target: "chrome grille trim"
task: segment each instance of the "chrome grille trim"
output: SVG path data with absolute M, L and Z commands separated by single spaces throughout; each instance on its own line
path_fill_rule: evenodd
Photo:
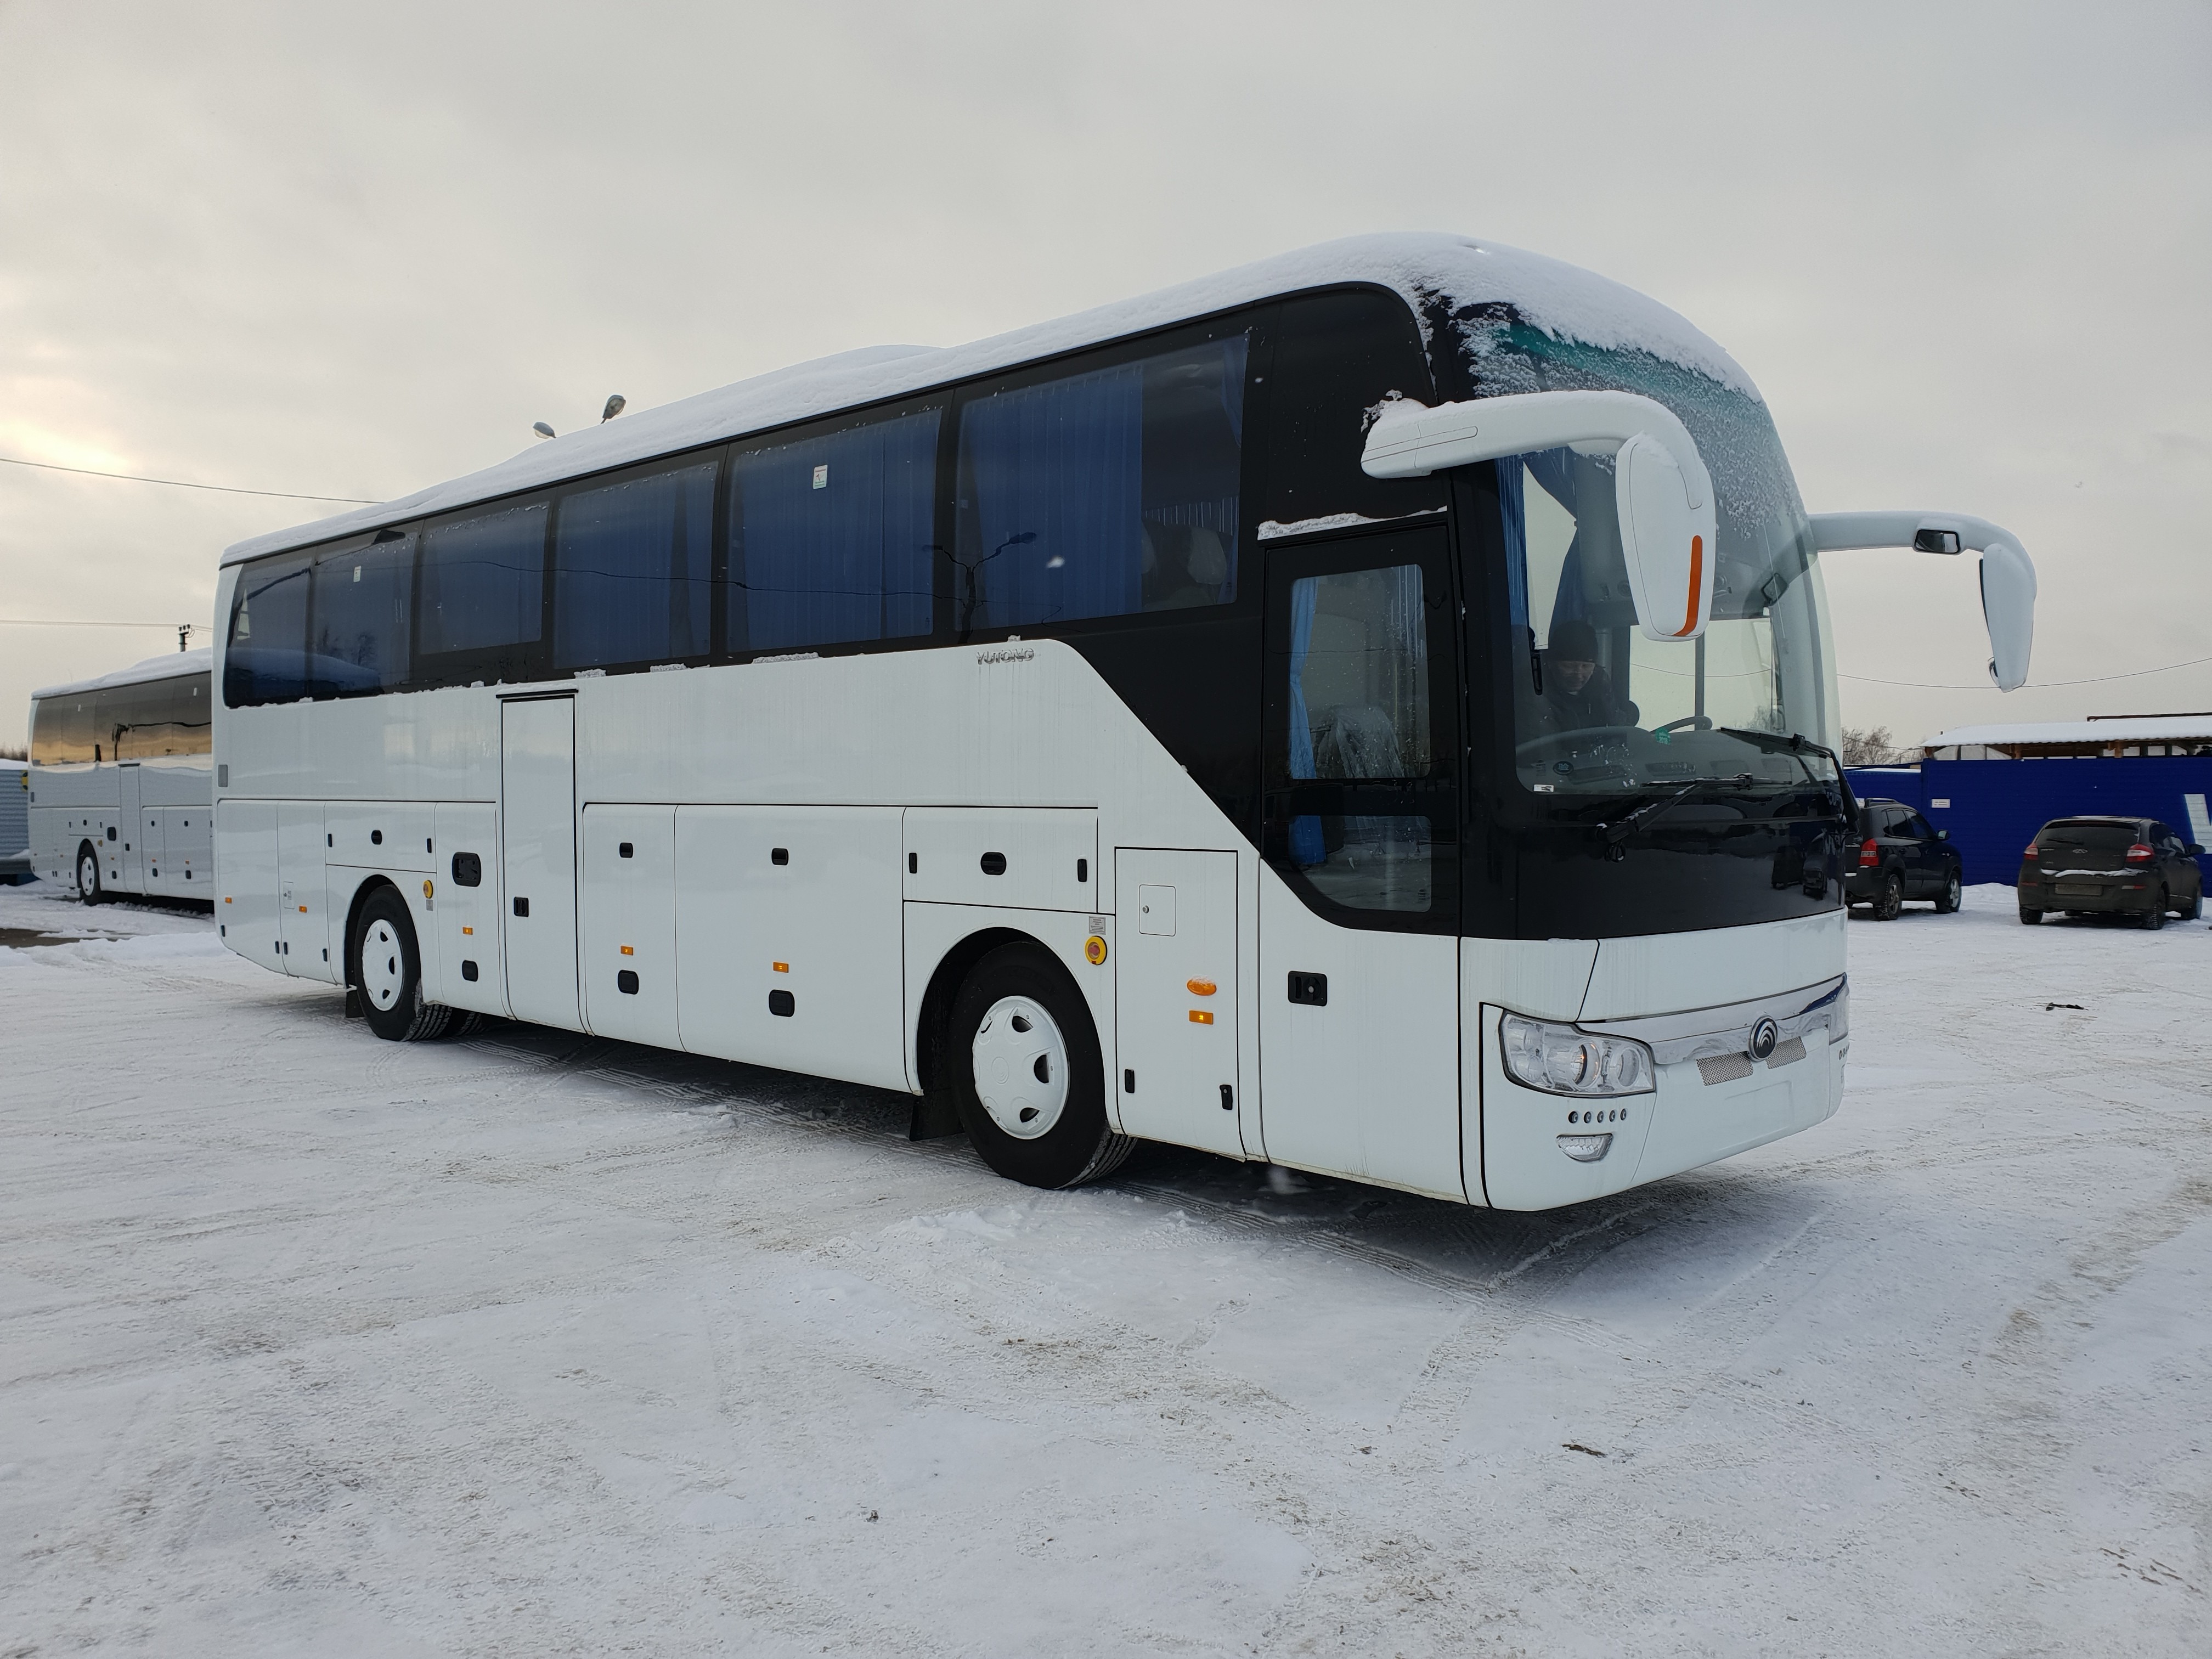
M 1626 1018 L 1577 1021 L 1577 1029 L 1592 1034 L 1625 1037 L 1645 1043 L 1652 1051 L 1656 1065 L 1665 1066 L 1733 1054 L 1747 1055 L 1753 1027 L 1761 1017 L 1776 1019 L 1782 1043 L 1772 1063 L 1783 1063 L 1781 1050 L 1796 1039 L 1798 1058 L 1805 1052 L 1803 1040 L 1812 1030 L 1825 1030 L 1832 1043 L 1848 1030 L 1848 975 L 1838 975 L 1817 984 L 1771 997 L 1681 1012 Z

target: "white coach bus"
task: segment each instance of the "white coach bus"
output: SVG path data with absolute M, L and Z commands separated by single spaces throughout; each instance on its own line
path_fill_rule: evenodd
M 1982 520 L 1911 514 L 1808 520 L 1760 396 L 1728 355 L 1665 307 L 1559 263 L 1455 236 L 1346 240 L 957 349 L 877 349 L 808 364 L 568 436 L 415 496 L 231 548 L 218 595 L 218 916 L 231 949 L 276 971 L 341 983 L 380 1036 L 428 1038 L 484 1013 L 912 1092 L 916 1134 L 963 1130 L 1002 1174 L 1053 1188 L 1102 1176 L 1141 1137 L 1508 1209 L 1552 1207 L 1696 1166 L 1820 1121 L 1837 1108 L 1848 1026 L 1840 862 L 1850 825 L 1817 551 L 1824 545 L 1978 546 L 2000 680 L 2024 676 L 2033 570 Z
M 212 647 L 155 657 L 102 677 L 42 690 L 33 694 L 28 810 L 33 868 L 40 878 L 73 888 L 86 903 L 116 896 L 156 896 L 212 902 Z

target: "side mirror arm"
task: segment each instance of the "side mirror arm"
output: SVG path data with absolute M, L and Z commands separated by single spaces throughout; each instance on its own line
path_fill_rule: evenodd
M 2008 691 L 2026 684 L 2032 651 L 2037 580 L 2033 566 L 2017 537 L 1985 520 L 1968 515 L 1929 512 L 1892 511 L 1819 514 L 1810 516 L 1815 546 L 1820 552 L 1870 548 L 1906 547 L 1946 556 L 1969 550 L 1981 552 L 1980 587 L 1991 653 L 1988 672 L 1999 689 Z

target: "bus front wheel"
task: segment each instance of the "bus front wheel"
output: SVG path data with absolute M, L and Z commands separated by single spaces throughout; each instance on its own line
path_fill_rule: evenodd
M 359 993 L 361 1010 L 375 1035 L 388 1041 L 427 1041 L 443 1036 L 452 1022 L 453 1010 L 423 1000 L 419 951 L 407 904 L 395 890 L 386 887 L 365 902 L 356 933 L 349 965 L 349 984 Z
M 76 864 L 76 895 L 80 901 L 88 905 L 99 903 L 101 900 L 100 863 L 96 853 L 88 843 L 81 848 Z
M 1109 1174 L 1124 1161 L 1135 1141 L 1110 1129 L 1105 1115 L 1103 1067 L 1097 1034 L 1085 1002 L 1060 963 L 1038 945 L 1012 943 L 994 951 L 975 965 L 954 1000 L 945 1053 L 958 1114 L 972 1143 L 988 1164 L 1003 1176 L 1044 1188 L 1068 1188 Z

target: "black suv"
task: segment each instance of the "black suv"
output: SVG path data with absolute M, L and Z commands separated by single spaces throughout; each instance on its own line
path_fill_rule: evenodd
M 1931 899 L 1938 915 L 1957 912 L 1962 898 L 1962 858 L 1948 843 L 1948 831 L 1933 829 L 1917 811 L 1893 799 L 1873 799 L 1861 801 L 1856 855 L 1846 854 L 1844 887 L 1847 905 L 1870 904 L 1875 920 L 1895 920 L 1906 899 Z
M 2128 915 L 2147 930 L 2162 927 L 2169 911 L 2194 921 L 2203 914 L 2203 874 L 2196 860 L 2204 850 L 2158 820 L 2088 815 L 2047 823 L 2025 850 L 2018 880 L 2019 914 L 2022 923 L 2039 924 L 2048 909 L 2075 915 Z

